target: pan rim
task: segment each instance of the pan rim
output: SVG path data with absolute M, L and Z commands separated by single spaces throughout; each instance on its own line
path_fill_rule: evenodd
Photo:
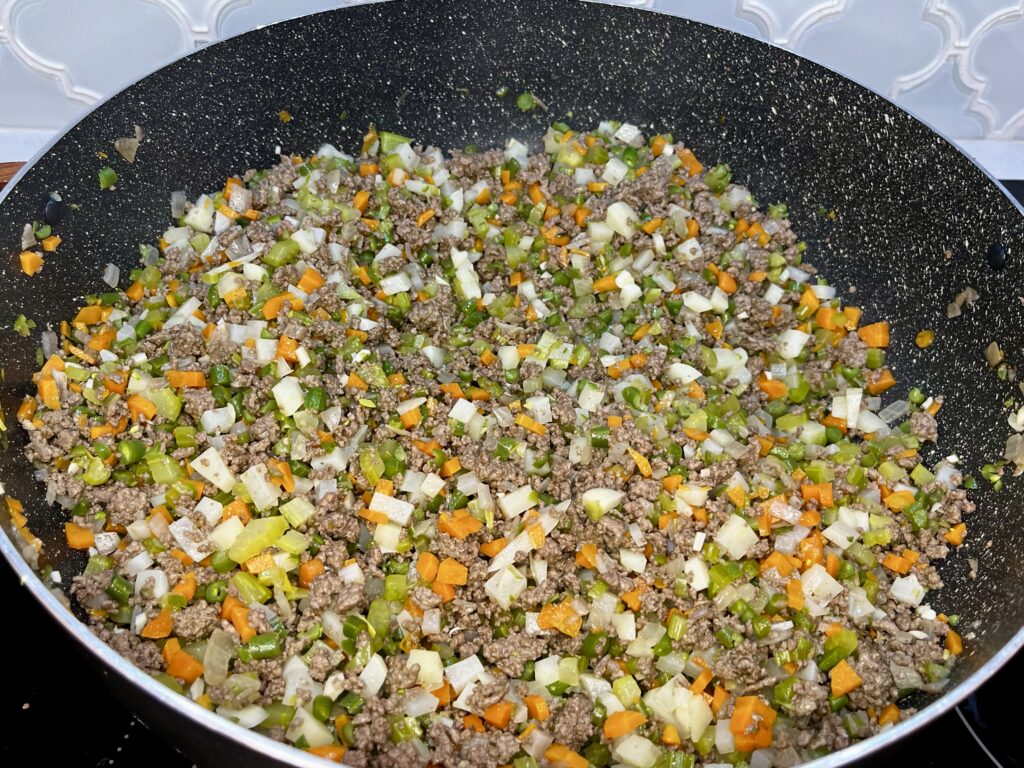
M 323 768 L 322 759 L 255 731 L 246 729 L 177 694 L 132 664 L 100 639 L 59 600 L 19 552 L 15 543 L 6 531 L 0 538 L 0 552 L 16 574 L 19 581 L 62 628 L 103 664 L 103 672 L 112 671 L 162 705 L 172 708 L 195 723 L 228 739 L 235 744 L 257 751 L 284 764 L 308 768 Z M 1024 647 L 1024 625 L 981 666 L 949 691 L 942 694 L 908 719 L 869 738 L 802 765 L 808 768 L 837 768 L 874 755 L 905 737 L 922 729 L 953 710 L 964 700 L 975 692 Z M 855 85 L 911 118 L 962 156 L 1005 196 L 1023 217 L 1024 208 L 991 173 L 928 121 L 910 113 L 872 87 L 859 82 L 825 65 L 791 52 L 772 42 L 660 10 L 611 5 L 595 0 L 574 0 L 594 5 L 604 5 L 607 13 L 633 14 L 650 13 L 683 23 L 699 25 L 720 34 L 732 35 L 763 45 Z M 68 123 L 35 153 L 0 192 L 0 205 L 37 163 L 83 121 L 130 88 L 158 72 L 188 57 L 202 54 L 206 49 L 270 27 L 292 23 L 304 18 L 345 12 L 355 8 L 408 2 L 414 5 L 428 5 L 422 0 L 377 0 L 373 2 L 298 15 L 231 35 L 202 48 L 168 58 L 142 75 L 112 91 Z M 444 4 L 445 0 L 432 0 L 435 6 Z M 172 741 L 167 743 L 174 749 L 179 749 Z

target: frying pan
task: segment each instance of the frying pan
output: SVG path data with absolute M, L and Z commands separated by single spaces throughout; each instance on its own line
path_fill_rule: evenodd
M 70 315 L 83 295 L 104 290 L 101 269 L 109 260 L 125 271 L 137 262 L 138 247 L 167 225 L 170 191 L 184 188 L 191 197 L 222 184 L 228 174 L 273 164 L 276 148 L 308 154 L 325 141 L 351 149 L 371 122 L 446 148 L 495 145 L 511 135 L 537 143 L 547 124 L 559 118 L 584 127 L 612 117 L 681 137 L 706 162 L 728 161 L 736 181 L 749 184 L 762 202 L 788 201 L 795 229 L 807 242 L 811 260 L 872 317 L 891 321 L 895 341 L 889 357 L 902 397 L 913 384 L 946 398 L 940 421 L 941 455 L 956 453 L 967 473 L 1000 456 L 1008 431 L 1003 402 L 1013 391 L 989 370 L 982 350 L 994 339 L 1013 356 L 1024 344 L 1024 309 L 1017 296 L 1024 272 L 1024 216 L 998 185 L 939 135 L 883 98 L 821 67 L 757 41 L 689 21 L 590 3 L 549 0 L 396 0 L 309 16 L 250 32 L 179 59 L 108 99 L 40 154 L 0 197 L 0 237 L 13 255 L 24 223 L 40 219 L 48 193 L 57 190 L 70 207 L 56 230 L 64 241 L 38 277 L 21 275 L 14 256 L 0 278 L 0 323 L 26 312 L 42 328 Z M 982 481 L 966 545 L 939 568 L 946 587 L 932 598 L 936 610 L 960 614 L 968 646 L 948 691 L 915 716 L 882 734 L 813 763 L 833 767 L 864 758 L 942 715 L 994 673 L 1024 642 L 1024 484 L 1011 480 L 996 494 Z M 103 673 L 108 684 L 154 728 L 199 763 L 226 766 L 320 766 L 322 761 L 233 725 L 170 692 L 107 648 L 59 602 L 22 559 L 4 511 L 0 548 L 30 591 Z M 9 448 L 0 455 L 0 478 L 9 494 L 24 501 L 32 530 L 45 541 L 44 556 L 68 581 L 84 562 L 64 547 L 61 513 L 48 507 L 23 453 L 24 435 L 7 416 Z M 0 403 L 9 415 L 30 387 L 38 339 L 4 333 Z M 147 132 L 135 163 L 129 166 L 111 151 L 114 138 L 131 135 L 134 124 Z M 961 317 L 946 319 L 946 305 L 968 285 L 980 292 L 981 300 Z M 513 96 L 528 89 L 536 93 L 551 111 L 519 112 Z M 96 172 L 110 163 L 120 176 L 116 191 L 100 192 Z M 911 343 L 916 331 L 934 329 L 937 342 L 923 351 Z M 283 124 L 281 109 L 295 118 Z

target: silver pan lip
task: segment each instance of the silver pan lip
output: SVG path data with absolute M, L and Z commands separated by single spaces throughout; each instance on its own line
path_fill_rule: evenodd
M 252 750 L 281 764 L 306 768 L 324 768 L 323 759 L 240 726 L 174 692 L 130 663 L 98 638 L 63 605 L 29 566 L 5 531 L 0 538 L 0 551 L 15 572 L 20 582 L 63 629 L 106 667 L 153 699 L 215 735 L 220 735 L 241 747 Z M 874 755 L 907 736 L 922 729 L 949 712 L 983 685 L 1024 646 L 1024 629 L 1023 625 L 1004 646 L 972 674 L 908 719 L 878 734 L 833 753 L 801 765 L 807 768 L 838 768 Z M 910 116 L 948 144 L 982 172 L 1012 203 L 1023 216 L 1024 208 L 992 174 L 968 155 L 952 140 L 929 122 L 908 113 L 874 88 L 857 82 L 830 67 L 801 57 L 774 44 L 740 33 L 684 18 L 689 22 L 769 46 L 788 56 L 794 56 L 855 84 Z M 0 193 L 0 204 L 32 167 L 81 121 L 132 85 L 159 70 L 189 56 L 200 54 L 205 48 L 169 58 L 142 76 L 113 91 L 71 122 L 42 147 L 15 175 Z M 671 18 L 682 18 L 677 15 L 655 10 L 608 6 L 610 13 L 652 13 Z M 343 12 L 347 7 L 310 14 L 301 14 L 266 26 L 290 23 L 305 16 Z M 215 45 L 249 34 L 251 30 L 221 39 Z M 404 0 L 375 0 L 379 3 L 400 2 Z M 600 5 L 597 0 L 577 0 Z

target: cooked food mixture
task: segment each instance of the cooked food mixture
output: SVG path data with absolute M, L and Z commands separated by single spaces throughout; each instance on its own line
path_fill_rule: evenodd
M 352 766 L 597 766 L 794 765 L 890 727 L 913 710 L 899 701 L 914 691 L 940 692 L 962 647 L 955 616 L 936 615 L 928 594 L 941 586 L 934 564 L 964 539 L 967 502 L 955 456 L 926 467 L 918 451 L 935 438 L 940 400 L 915 389 L 894 400 L 885 318 L 860 316 L 806 261 L 781 204 L 761 208 L 723 165 L 708 168 L 670 135 L 646 138 L 632 125 L 607 122 L 586 134 L 556 122 L 536 155 L 514 139 L 503 149 L 442 152 L 372 129 L 355 158 L 331 146 L 234 179 L 192 202 L 173 195 L 174 221 L 120 290 L 95 296 L 61 329 L 18 416 L 31 438 L 28 452 L 51 499 L 67 509 L 67 544 L 88 553 L 88 564 L 69 590 L 98 635 L 139 667 L 202 706 L 251 729 Z

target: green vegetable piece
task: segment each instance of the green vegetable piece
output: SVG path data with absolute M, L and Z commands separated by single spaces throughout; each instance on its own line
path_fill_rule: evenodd
M 516 102 L 517 108 L 524 112 L 529 112 L 536 108 L 538 104 L 536 97 L 531 92 L 523 92 L 517 97 Z
M 110 167 L 108 166 L 101 169 L 98 174 L 99 186 L 101 190 L 112 189 L 118 180 L 118 174 Z

